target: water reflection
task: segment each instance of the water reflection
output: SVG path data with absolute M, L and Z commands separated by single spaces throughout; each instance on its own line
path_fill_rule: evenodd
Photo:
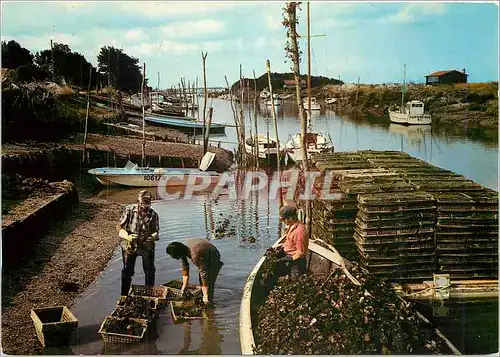
M 215 319 L 213 311 L 208 311 L 208 318 L 197 320 L 193 320 L 183 323 L 184 336 L 183 337 L 183 345 L 178 354 L 183 355 L 217 355 L 222 354 L 222 349 L 220 345 L 223 340 L 223 336 L 220 332 Z M 197 348 L 193 350 L 192 341 L 192 335 L 193 325 L 199 325 L 201 332 L 201 340 Z

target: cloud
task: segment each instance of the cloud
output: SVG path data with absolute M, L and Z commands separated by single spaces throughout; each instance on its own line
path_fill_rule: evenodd
M 170 1 L 166 2 L 159 2 L 155 3 L 147 2 L 127 2 L 118 4 L 118 9 L 138 15 L 153 18 L 164 18 L 181 15 L 186 15 L 201 14 L 205 15 L 209 13 L 224 11 L 234 8 L 237 4 L 230 2 L 193 2 L 189 1 L 181 2 L 175 2 Z
M 133 29 L 126 32 L 123 37 L 127 40 L 130 41 L 139 41 L 143 39 L 145 35 L 140 27 L 136 29 Z
M 419 3 L 417 4 L 408 4 L 403 7 L 400 11 L 381 20 L 386 21 L 389 23 L 402 24 L 407 24 L 420 22 L 425 19 L 431 16 L 439 16 L 443 15 L 446 11 L 445 4 L 441 3 Z
M 219 34 L 225 31 L 225 24 L 220 21 L 207 19 L 199 21 L 183 22 L 178 22 L 168 25 L 162 26 L 161 31 L 163 35 L 173 37 L 197 37 L 215 34 Z

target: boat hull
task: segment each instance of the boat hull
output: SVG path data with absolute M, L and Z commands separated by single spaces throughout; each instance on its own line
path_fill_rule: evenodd
M 265 254 L 255 266 L 246 281 L 240 306 L 239 325 L 241 351 L 243 355 L 254 355 L 253 351 L 256 344 L 253 331 L 254 327 L 253 319 L 259 307 L 257 296 L 260 292 L 259 284 L 255 283 L 260 275 L 260 270 L 266 259 Z M 308 274 L 315 276 L 326 276 L 334 269 L 342 269 L 348 279 L 352 281 L 355 285 L 359 285 L 359 283 L 346 268 L 346 264 L 343 258 L 334 247 L 324 243 L 320 245 L 311 240 L 309 243 L 309 250 L 306 257 L 307 260 Z M 446 346 L 445 354 L 460 354 L 460 352 L 437 328 L 435 331 L 439 337 Z M 416 312 L 418 318 L 427 323 L 430 323 L 422 314 Z M 283 241 L 280 237 L 273 245 L 274 248 Z M 329 250 L 322 246 L 327 245 Z
M 153 124 L 165 126 L 192 133 L 194 131 L 198 133 L 203 132 L 203 123 L 196 121 L 184 120 L 176 118 L 146 117 L 145 121 Z M 211 123 L 210 130 L 211 133 L 221 132 L 225 132 L 225 124 Z
M 102 169 L 92 169 L 88 172 L 93 175 L 97 181 L 106 186 L 118 186 L 141 187 L 156 187 L 160 186 L 167 187 L 174 187 L 183 186 L 191 184 L 201 185 L 209 176 L 210 184 L 215 184 L 218 182 L 220 175 L 214 172 L 206 173 L 195 169 L 191 170 L 176 171 L 169 173 L 164 173 L 156 172 L 153 170 L 149 171 L 121 173 L 112 173 L 117 169 L 111 168 L 110 172 L 103 172 Z
M 408 125 L 428 125 L 432 123 L 432 119 L 431 115 L 427 114 L 419 115 L 410 115 L 407 113 L 403 113 L 395 111 L 389 110 L 389 117 L 391 122 L 399 124 Z

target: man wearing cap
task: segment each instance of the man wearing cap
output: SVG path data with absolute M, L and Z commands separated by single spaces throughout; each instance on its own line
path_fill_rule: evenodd
M 117 227 L 119 235 L 122 240 L 121 244 L 123 264 L 121 287 L 121 295 L 128 295 L 134 273 L 135 263 L 138 256 L 142 256 L 142 262 L 146 286 L 153 286 L 155 282 L 155 268 L 154 264 L 155 252 L 155 243 L 159 238 L 159 219 L 158 214 L 151 208 L 151 193 L 145 190 L 139 192 L 137 205 L 130 205 L 126 207 L 124 212 Z
M 284 250 L 287 255 L 283 258 L 278 260 L 279 266 L 277 268 L 279 276 L 288 274 L 292 280 L 297 280 L 299 276 L 306 273 L 306 254 L 308 250 L 309 238 L 307 234 L 305 226 L 298 218 L 295 206 L 285 205 L 280 208 L 280 220 L 286 224 L 287 228 L 285 236 L 285 241 L 278 246 Z

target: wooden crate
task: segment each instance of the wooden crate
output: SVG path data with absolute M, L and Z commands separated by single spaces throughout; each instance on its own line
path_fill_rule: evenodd
M 68 345 L 70 337 L 74 329 L 78 328 L 78 320 L 66 306 L 57 306 L 53 307 L 48 307 L 32 309 L 30 314 L 34 324 L 37 336 L 43 347 L 55 347 L 64 345 Z

